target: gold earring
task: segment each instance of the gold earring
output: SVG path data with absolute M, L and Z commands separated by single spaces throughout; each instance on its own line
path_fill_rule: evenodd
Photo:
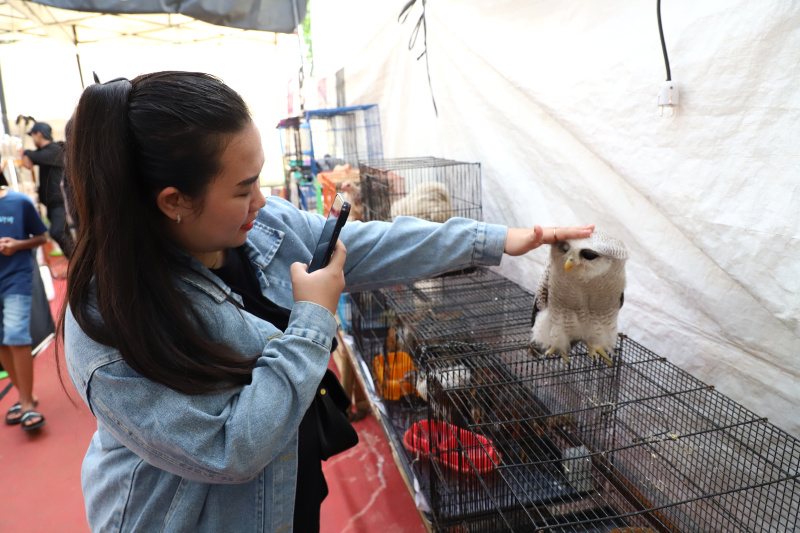
M 179 213 L 177 216 L 177 221 L 176 219 L 177 224 L 180 224 L 181 222 L 181 216 Z

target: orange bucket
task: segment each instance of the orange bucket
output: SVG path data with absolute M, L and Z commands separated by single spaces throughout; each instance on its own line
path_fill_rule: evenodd
M 409 382 L 403 382 L 404 378 L 409 371 L 416 370 L 417 366 L 413 362 L 409 354 L 405 352 L 390 352 L 385 355 L 381 354 L 375 357 L 372 362 L 373 371 L 377 381 L 379 391 L 384 399 L 391 400 L 398 400 L 402 397 L 407 395 L 416 394 L 414 384 Z

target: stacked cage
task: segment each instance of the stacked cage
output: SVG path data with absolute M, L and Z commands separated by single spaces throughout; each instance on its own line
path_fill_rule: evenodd
M 428 280 L 403 287 L 359 294 L 354 300 L 352 317 L 357 347 L 380 396 L 396 442 L 406 450 L 405 459 L 427 499 L 437 532 L 662 532 L 795 531 L 800 523 L 800 442 L 628 338 L 619 336 L 613 366 L 591 359 L 583 345 L 575 346 L 566 365 L 559 356 L 540 357 L 528 347 L 533 297 L 527 290 L 484 268 L 474 273 Z
M 376 104 L 307 111 L 305 116 L 309 130 L 311 145 L 311 170 L 316 179 L 319 212 L 323 213 L 329 208 L 336 193 L 343 192 L 354 208 L 351 212 L 351 218 L 358 218 L 357 193 L 359 186 L 359 161 L 382 158 L 383 154 L 379 107 Z
M 312 168 L 311 143 L 308 126 L 303 116 L 295 116 L 283 119 L 279 122 L 277 128 L 279 132 L 283 156 L 284 168 L 284 197 L 302 210 L 316 210 L 316 193 Z
M 323 213 L 330 207 L 334 196 L 337 192 L 353 195 L 352 191 L 359 188 L 358 161 L 383 157 L 379 110 L 377 105 L 356 106 L 306 111 L 303 115 L 282 119 L 278 125 L 284 158 L 287 198 L 301 209 Z M 342 191 L 342 186 L 348 182 L 353 186 Z
M 479 163 L 468 163 L 430 157 L 362 161 L 360 165 L 361 188 L 360 192 L 365 221 L 379 220 L 390 221 L 400 215 L 413 216 L 436 222 L 443 222 L 454 216 L 482 220 L 481 171 Z
M 427 392 L 421 385 L 428 362 L 450 353 L 456 346 L 485 342 L 519 345 L 526 339 L 525 323 L 530 321 L 530 294 L 509 291 L 516 286 L 501 276 L 486 269 L 480 269 L 470 276 L 456 275 L 420 281 L 406 287 L 352 294 L 350 300 L 350 327 L 360 355 L 369 368 L 377 391 L 397 433 L 402 436 L 412 423 L 428 415 Z

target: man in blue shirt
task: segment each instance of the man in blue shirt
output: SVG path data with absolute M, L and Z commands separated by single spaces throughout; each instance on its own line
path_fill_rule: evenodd
M 33 255 L 28 251 L 47 242 L 46 227 L 29 197 L 2 187 L 0 191 L 0 362 L 19 392 L 19 400 L 9 411 L 6 417 L 6 424 L 21 424 L 23 430 L 29 431 L 41 427 L 45 421 L 43 416 L 35 410 L 37 402 L 33 394 L 33 362 L 31 348 L 30 320 L 33 271 L 36 265 Z

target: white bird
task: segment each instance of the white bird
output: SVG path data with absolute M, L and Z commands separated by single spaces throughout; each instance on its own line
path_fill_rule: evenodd
M 449 390 L 465 386 L 470 382 L 471 374 L 469 368 L 462 364 L 457 363 L 452 365 L 441 368 L 435 369 L 432 374 L 433 379 L 438 382 L 443 390 Z M 428 381 L 425 372 L 414 370 L 407 374 L 404 380 L 409 381 L 413 380 L 417 393 L 424 401 L 428 401 Z
M 583 340 L 593 360 L 601 355 L 609 366 L 613 364 L 609 352 L 613 351 L 617 336 L 617 317 L 624 300 L 625 276 L 625 265 L 629 252 L 624 243 L 606 234 L 594 231 L 589 238 L 563 241 L 552 244 L 549 261 L 539 282 L 533 309 L 531 346 L 545 348 L 547 356 L 559 351 L 565 363 L 569 363 L 568 354 L 575 343 Z

